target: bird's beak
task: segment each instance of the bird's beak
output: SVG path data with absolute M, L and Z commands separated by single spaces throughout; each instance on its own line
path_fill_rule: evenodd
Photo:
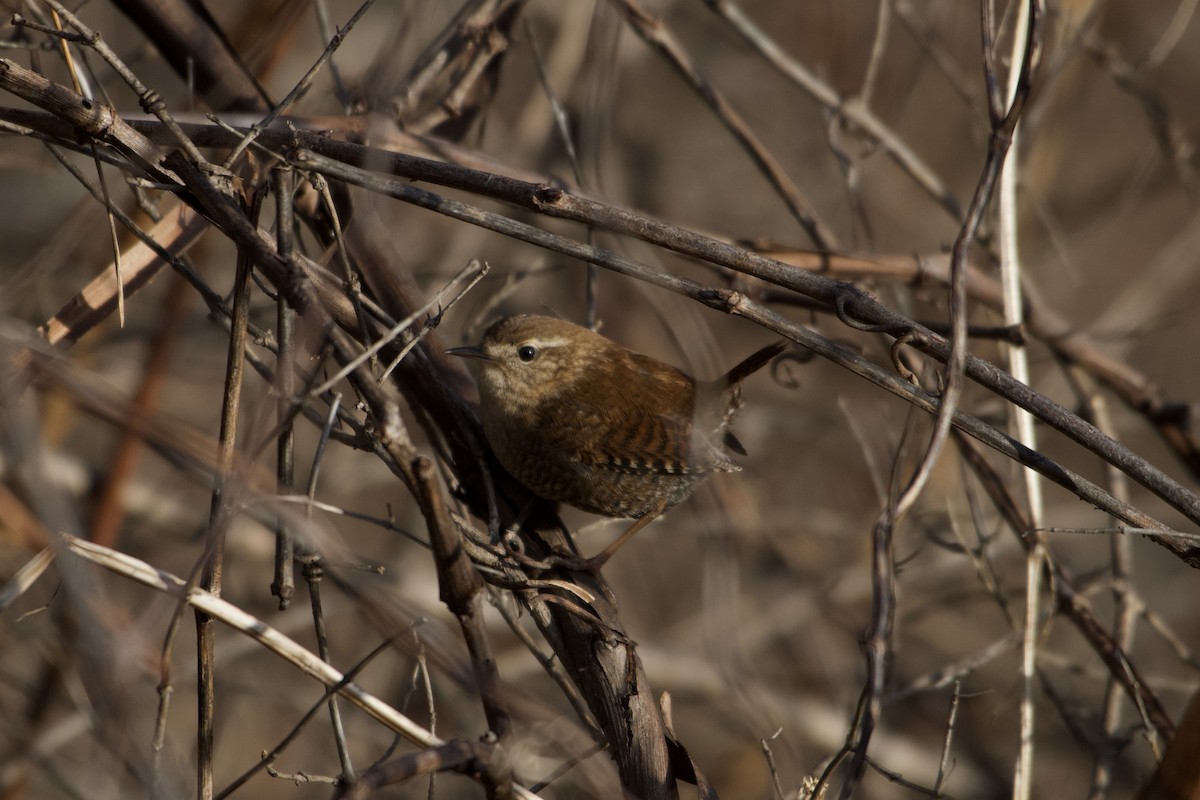
M 445 351 L 448 354 L 482 360 L 492 360 L 483 350 L 480 346 L 460 346 L 451 348 Z

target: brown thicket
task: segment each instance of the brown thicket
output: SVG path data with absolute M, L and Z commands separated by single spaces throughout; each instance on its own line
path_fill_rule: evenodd
M 670 1 L 252 2 L 9 0 L 0 73 L 0 721 L 0 796 L 23 797 L 645 797 L 1199 797 L 1195 571 L 1200 564 L 1200 441 L 1194 428 L 1199 244 L 1194 206 L 1200 26 L 1192 2 L 780 2 Z M 517 310 L 557 314 L 707 378 L 780 335 L 796 343 L 770 371 L 749 379 L 737 432 L 750 456 L 635 537 L 598 575 L 570 569 L 622 529 L 534 497 L 498 467 L 479 428 L 472 376 L 444 350 L 474 340 L 488 321 Z

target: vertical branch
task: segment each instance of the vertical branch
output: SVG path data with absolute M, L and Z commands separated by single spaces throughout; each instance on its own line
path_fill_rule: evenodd
M 951 764 L 951 747 L 956 724 L 957 716 L 961 693 L 961 681 L 955 680 L 953 684 L 953 690 L 948 715 L 941 757 L 939 764 L 937 776 L 934 786 L 934 796 L 941 796 L 943 783 L 949 775 Z
M 864 107 L 869 108 L 873 97 L 873 93 L 877 83 L 890 30 L 893 13 L 893 0 L 879 0 L 875 35 L 862 87 L 859 93 L 859 99 Z
M 332 663 L 320 590 L 323 574 L 321 558 L 317 553 L 306 552 L 302 556 L 304 578 L 309 592 L 310 604 L 319 656 L 327 663 Z M 341 395 L 334 392 L 314 453 L 306 491 L 308 502 L 305 507 L 306 517 L 311 514 L 312 507 L 324 452 L 340 407 Z M 351 783 L 357 778 L 351 759 L 336 694 L 330 694 L 327 705 L 341 771 L 340 781 L 344 785 Z M 319 371 L 314 371 L 311 379 L 315 381 Z M 310 386 L 306 396 L 312 395 Z
M 211 501 L 205 560 L 200 579 L 201 588 L 216 596 L 220 596 L 223 567 L 224 538 L 230 512 L 228 495 L 232 486 L 230 476 L 235 451 L 249 312 L 251 255 L 242 249 L 239 253 L 235 283 L 233 314 L 228 352 L 223 404 L 221 417 L 216 479 Z M 215 705 L 214 619 L 197 608 L 196 615 L 197 639 L 198 742 L 198 776 L 197 795 L 200 800 L 213 800 L 213 728 Z M 256 217 L 261 198 L 256 196 L 253 202 L 253 212 Z
M 281 430 L 278 437 L 277 454 L 277 490 L 282 495 L 291 494 L 294 484 L 294 438 L 292 405 L 294 401 L 294 313 L 281 292 L 277 299 L 277 326 L 278 352 L 276 373 L 278 394 L 277 417 Z M 293 204 L 295 173 L 291 166 L 284 164 L 274 170 L 276 205 L 276 236 L 277 250 L 282 258 L 290 262 L 292 256 L 294 227 Z M 271 591 L 278 598 L 280 611 L 289 606 L 295 590 L 293 563 L 294 555 L 294 534 L 281 514 L 277 521 L 274 575 Z
M 1113 637 L 1118 647 L 1125 652 L 1131 652 L 1140 602 L 1133 596 L 1133 535 L 1117 534 L 1109 538 L 1111 552 L 1112 588 L 1114 608 Z M 1120 731 L 1124 701 L 1122 688 L 1115 676 L 1110 675 L 1106 684 L 1102 717 L 1104 737 L 1098 746 L 1088 800 L 1104 800 L 1111 788 L 1113 768 L 1119 751 Z M 1088 413 L 1101 430 L 1112 431 L 1113 427 L 1103 395 L 1092 394 L 1087 397 Z M 1105 464 L 1106 476 L 1110 492 L 1120 499 L 1127 500 L 1130 496 L 1128 481 L 1121 472 Z
M 1010 131 L 1009 149 L 999 177 L 998 198 L 999 251 L 1005 323 L 1017 330 L 1023 323 L 1023 304 L 1021 288 L 1021 267 L 1018 237 L 1017 181 L 1019 173 L 1019 118 L 1008 125 L 995 104 L 998 81 L 990 77 L 995 75 L 991 45 L 994 41 L 991 0 L 984 3 L 985 58 L 994 126 Z M 1013 797 L 1017 800 L 1028 800 L 1032 793 L 1033 744 L 1035 729 L 1033 693 L 1035 688 L 1037 643 L 1041 604 L 1043 565 L 1047 553 L 1040 534 L 1033 533 L 1033 546 L 1027 551 L 1025 583 L 1025 612 L 1021 670 L 1023 691 L 1020 715 L 1020 744 L 1014 779 Z M 1035 13 L 1030 2 L 1019 2 L 1012 38 L 1010 63 L 1016 66 L 1032 45 L 1031 15 Z M 1029 518 L 1035 528 L 1042 528 L 1043 514 L 1042 480 L 1036 471 L 1026 469 L 1022 471 L 1029 507 Z M 1009 406 L 1018 439 L 1027 447 L 1036 449 L 1037 441 L 1033 417 L 1029 412 L 1016 406 Z M 1006 345 L 1010 374 L 1028 386 L 1030 379 L 1027 349 L 1021 344 Z M 1010 69 L 1004 94 L 1005 106 L 1012 108 L 1030 76 L 1022 69 Z
M 303 573 L 310 595 L 310 602 L 318 648 L 318 653 L 323 662 L 331 663 L 328 638 L 320 589 L 323 576 L 323 571 L 320 556 L 310 555 L 304 559 L 304 568 Z M 336 694 L 330 694 L 328 701 L 328 708 L 341 770 L 341 783 L 352 783 L 356 776 L 350 756 Z
M 850 760 L 846 778 L 838 795 L 841 800 L 847 800 L 861 781 L 866 765 L 869 743 L 880 718 L 889 664 L 895 609 L 893 534 L 897 519 L 895 498 L 890 499 L 873 527 L 871 565 L 873 597 L 872 616 L 863 644 L 867 665 L 867 676 L 859 696 L 854 719 L 842 748 L 826 767 L 813 793 L 813 797 L 823 797 L 827 792 L 827 785 L 833 774 L 848 756 Z
M 1000 176 L 998 192 L 998 237 L 1005 326 L 1018 330 L 1024 324 L 1023 301 L 1021 285 L 1022 267 L 1019 250 L 1017 197 L 1020 153 L 1019 142 L 1020 131 L 1018 126 L 1013 130 L 1011 147 Z M 1034 527 L 1041 527 L 1043 521 L 1042 482 L 1035 471 L 1023 470 L 1031 516 Z M 1028 351 L 1023 343 L 1007 343 L 1002 346 L 1007 352 L 1010 374 L 1023 383 L 1030 384 Z M 1031 449 L 1038 448 L 1033 415 L 1018 406 L 1009 405 L 1018 440 Z M 1021 2 L 1012 42 L 1011 63 L 1017 63 L 1027 45 L 1029 6 Z M 1019 70 L 1010 70 L 1007 94 L 1011 101 L 1018 90 L 1021 76 Z

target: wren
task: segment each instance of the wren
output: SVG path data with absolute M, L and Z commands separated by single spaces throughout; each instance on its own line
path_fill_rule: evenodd
M 596 333 L 563 320 L 537 315 L 522 315 L 503 318 L 488 328 L 479 346 L 454 347 L 446 352 L 479 360 L 480 407 L 485 436 L 502 465 L 525 486 L 539 496 L 605 516 L 638 520 L 589 565 L 599 567 L 640 528 L 690 495 L 709 473 L 740 471 L 730 454 L 746 452 L 728 427 L 741 404 L 741 382 L 781 352 L 787 344 L 779 341 L 754 353 L 717 380 L 698 382 L 677 368 L 625 348 Z

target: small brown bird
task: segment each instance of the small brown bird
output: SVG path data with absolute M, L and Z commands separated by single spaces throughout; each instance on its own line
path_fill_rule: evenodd
M 728 427 L 741 402 L 741 381 L 768 363 L 787 346 L 782 342 L 766 346 L 740 363 L 718 380 L 699 383 L 675 367 L 629 350 L 589 330 L 555 318 L 523 314 L 500 319 L 487 330 L 480 345 L 452 348 L 446 352 L 480 360 L 480 404 L 485 435 L 503 466 L 523 484 L 542 497 L 606 516 L 639 520 L 590 564 L 599 568 L 630 536 L 657 516 L 688 497 L 709 473 L 739 471 L 729 452 L 746 453 Z

